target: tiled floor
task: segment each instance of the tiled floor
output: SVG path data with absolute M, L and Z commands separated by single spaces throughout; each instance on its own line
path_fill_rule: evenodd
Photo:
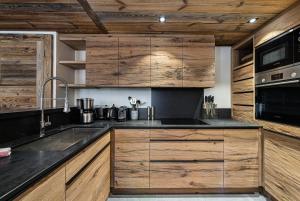
M 110 201 L 266 201 L 266 198 L 258 194 L 253 194 L 247 195 L 249 194 L 245 194 L 241 195 L 204 195 L 194 196 L 196 195 L 188 196 L 160 196 L 113 196 L 107 200 Z

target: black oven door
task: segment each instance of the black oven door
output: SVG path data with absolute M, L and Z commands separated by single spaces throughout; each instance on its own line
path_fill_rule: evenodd
M 295 63 L 300 62 L 300 28 L 298 28 L 298 29 L 294 31 L 294 45 L 295 43 L 294 48 L 294 58 L 295 62 L 294 60 Z
M 300 86 L 298 82 L 294 84 L 284 85 L 276 85 L 268 87 L 262 87 L 256 88 L 256 106 L 255 104 L 256 110 L 256 119 L 260 119 L 275 122 L 287 124 L 291 125 L 300 126 Z
M 290 33 L 285 35 L 260 46 L 255 50 L 255 67 L 256 73 L 288 65 L 293 63 L 294 45 L 294 36 L 293 32 Z

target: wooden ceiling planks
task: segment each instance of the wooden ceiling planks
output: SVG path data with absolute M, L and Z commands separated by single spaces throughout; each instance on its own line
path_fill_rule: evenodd
M 190 0 L 1 0 L 0 7 L 0 30 L 54 30 L 63 33 L 138 33 L 146 34 L 148 33 L 189 34 L 214 34 L 216 38 L 216 45 L 231 45 L 257 30 L 261 26 L 299 0 Z M 158 18 L 162 15 L 166 16 L 167 22 L 162 24 L 158 22 Z M 256 24 L 252 24 L 246 23 L 253 17 L 259 18 Z
M 214 34 L 216 37 L 216 45 L 231 45 L 245 37 L 290 6 L 298 0 L 288 0 L 284 1 L 280 0 L 201 0 L 170 0 L 166 1 L 158 0 L 88 0 L 92 8 L 102 20 L 109 33 L 162 33 Z M 249 24 L 248 20 L 254 17 L 260 18 L 256 24 Z M 167 22 L 162 24 L 158 22 L 159 16 L 166 16 Z
M 50 30 L 57 31 L 63 33 L 102 33 L 101 29 L 97 26 L 87 14 L 80 4 L 75 0 L 49 0 L 45 1 L 37 0 L 2 0 L 0 4 L 0 30 Z

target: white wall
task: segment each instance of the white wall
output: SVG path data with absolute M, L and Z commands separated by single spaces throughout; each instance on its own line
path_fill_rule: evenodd
M 100 89 L 80 89 L 76 90 L 75 94 L 75 98 L 81 98 L 90 97 L 95 99 L 95 105 L 107 105 L 111 106 L 112 103 L 116 104 L 116 106 L 123 106 L 121 105 L 129 106 L 128 96 L 138 97 L 137 98 L 146 103 L 143 107 L 151 106 L 151 89 L 147 88 L 102 88 Z M 214 88 L 204 90 L 204 95 L 211 95 L 215 96 L 215 101 L 218 108 L 231 108 L 231 47 L 216 47 L 216 84 Z M 75 76 L 75 80 L 79 81 L 84 76 L 85 76 L 83 72 L 79 72 Z
M 216 47 L 215 53 L 216 59 L 216 83 L 214 88 L 206 89 L 204 90 L 204 94 L 205 96 L 212 95 L 215 97 L 215 104 L 216 102 L 218 108 L 231 108 L 231 47 Z

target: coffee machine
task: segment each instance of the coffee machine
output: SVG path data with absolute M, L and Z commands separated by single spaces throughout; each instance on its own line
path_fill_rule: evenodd
M 94 99 L 90 98 L 84 98 L 82 99 L 77 99 L 77 107 L 80 111 L 80 122 L 85 124 L 92 123 L 93 123 L 94 119 L 93 117 L 94 115 Z

